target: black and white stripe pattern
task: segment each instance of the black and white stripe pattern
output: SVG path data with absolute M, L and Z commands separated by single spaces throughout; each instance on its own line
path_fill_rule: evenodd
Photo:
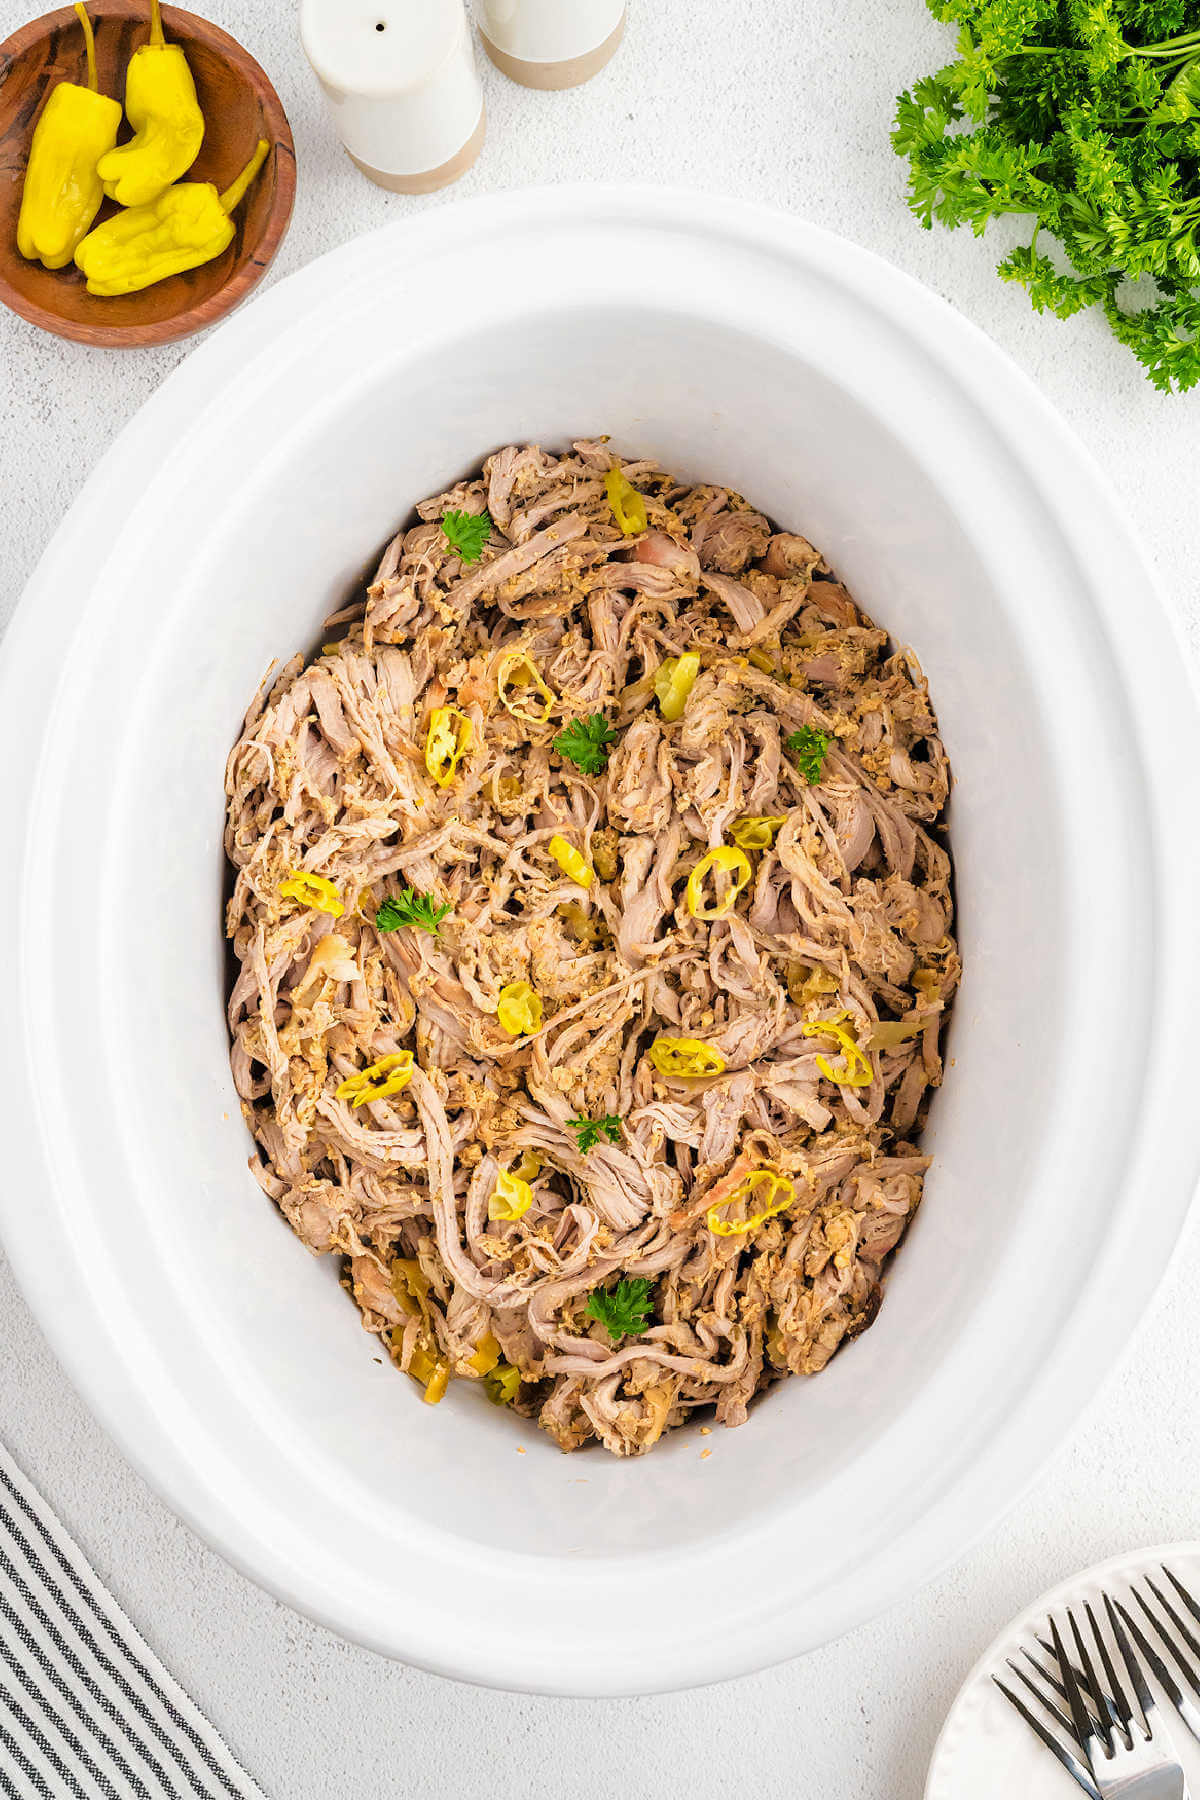
M 237 1765 L 216 1732 L 174 1681 L 84 1561 L 51 1512 L 0 1447 L 0 1795 L 5 1800 L 264 1800 L 260 1789 Z

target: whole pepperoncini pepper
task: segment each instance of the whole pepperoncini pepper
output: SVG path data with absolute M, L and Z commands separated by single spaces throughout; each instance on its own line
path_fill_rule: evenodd
M 133 139 L 103 154 L 96 168 L 107 196 L 127 207 L 139 207 L 153 202 L 192 165 L 202 144 L 205 127 L 189 65 L 181 47 L 164 41 L 159 0 L 151 0 L 150 40 L 133 54 L 126 73 L 125 113 L 135 133 Z
M 230 216 L 269 153 L 269 141 L 260 140 L 253 156 L 233 183 L 221 194 L 211 182 L 180 182 L 147 205 L 130 208 L 95 227 L 78 246 L 74 259 L 87 279 L 88 293 L 107 296 L 136 292 L 172 275 L 200 266 L 220 255 L 234 239 L 235 230 Z
M 40 260 L 47 269 L 58 270 L 71 262 L 76 249 L 89 230 L 105 196 L 96 164 L 114 146 L 122 115 L 119 101 L 98 92 L 94 38 L 91 23 L 83 4 L 73 7 L 83 26 L 87 56 L 88 86 L 62 81 L 51 92 L 32 136 L 17 229 L 19 254 L 30 260 Z

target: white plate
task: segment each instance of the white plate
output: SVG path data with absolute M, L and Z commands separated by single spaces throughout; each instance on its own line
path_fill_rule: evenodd
M 1025 1699 L 1029 1698 L 1005 1664 L 1024 1647 L 1041 1656 L 1035 1638 L 1046 1635 L 1046 1618 L 1053 1610 L 1063 1628 L 1062 1609 L 1091 1602 L 1095 1610 L 1103 1590 L 1123 1600 L 1133 1580 L 1148 1573 L 1171 1593 L 1160 1572 L 1165 1562 L 1200 1599 L 1200 1543 L 1192 1542 L 1128 1552 L 1074 1576 L 1038 1598 L 995 1639 L 968 1676 L 954 1702 L 935 1747 L 925 1790 L 925 1800 L 1064 1800 L 1079 1799 L 1081 1789 L 1038 1740 L 993 1683 L 998 1674 Z M 1200 1794 L 1200 1748 L 1159 1692 L 1162 1722 L 1195 1794 Z M 1137 1607 L 1130 1608 L 1142 1623 Z

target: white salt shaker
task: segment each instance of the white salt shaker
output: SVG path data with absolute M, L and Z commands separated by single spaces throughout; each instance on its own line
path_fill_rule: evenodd
M 617 51 L 625 26 L 625 0 L 475 0 L 476 16 L 485 48 L 492 62 L 513 80 L 533 88 L 558 89 L 580 85 L 598 72 Z
M 484 104 L 463 0 L 301 0 L 301 38 L 304 51 L 320 82 L 336 129 L 351 160 L 374 182 L 393 191 L 413 194 L 429 192 L 454 181 L 475 163 L 485 135 Z

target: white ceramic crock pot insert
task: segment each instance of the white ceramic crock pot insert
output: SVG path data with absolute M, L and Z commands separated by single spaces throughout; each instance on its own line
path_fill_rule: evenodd
M 649 192 L 556 191 L 444 210 L 345 247 L 255 302 L 170 379 L 105 460 L 50 550 L 14 625 L 3 682 L 12 765 L 26 775 L 23 879 L 7 942 L 19 945 L 17 1011 L 3 1052 L 16 1166 L 0 1205 L 17 1273 L 68 1370 L 130 1456 L 211 1543 L 296 1605 L 366 1643 L 445 1672 L 505 1685 L 594 1693 L 662 1688 L 733 1674 L 821 1641 L 919 1583 L 978 1534 L 1059 1438 L 1162 1271 L 1190 1193 L 1194 1151 L 1161 1128 L 1179 1093 L 1184 1000 L 1196 966 L 1180 904 L 1190 851 L 1159 836 L 1166 810 L 1195 818 L 1195 707 L 1148 579 L 1102 484 L 1056 419 L 978 332 L 887 266 L 821 233 L 752 209 Z M 815 1380 L 784 1383 L 737 1433 L 684 1431 L 642 1461 L 569 1456 L 461 1383 L 434 1409 L 379 1359 L 327 1260 L 312 1260 L 255 1186 L 225 1054 L 222 769 L 244 707 L 271 660 L 311 646 L 410 506 L 513 438 L 556 444 L 601 430 L 687 476 L 726 482 L 820 545 L 865 608 L 922 658 L 956 773 L 953 822 L 965 978 L 928 1140 L 938 1160 L 876 1325 Z M 1114 653 L 1107 613 L 1139 595 L 1138 668 Z

